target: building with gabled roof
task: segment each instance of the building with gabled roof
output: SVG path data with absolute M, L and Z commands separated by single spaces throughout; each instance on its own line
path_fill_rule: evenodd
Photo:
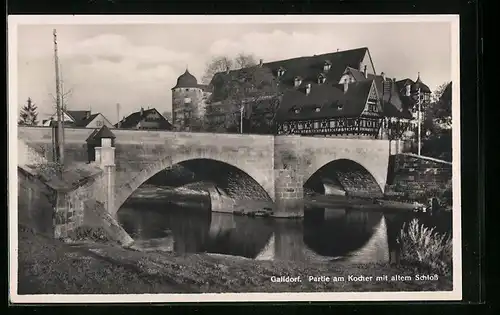
M 115 125 L 116 128 L 127 129 L 137 129 L 160 130 L 172 130 L 173 128 L 172 124 L 157 110 L 155 108 L 147 109 L 141 108 L 139 111 L 135 112 L 124 118 Z
M 277 134 L 294 134 L 316 136 L 334 136 L 364 138 L 378 137 L 382 123 L 383 111 L 374 79 L 355 82 L 345 82 L 341 84 L 316 84 L 308 83 L 295 89 L 284 92 L 277 114 Z
M 106 126 L 112 129 L 113 125 L 105 116 L 100 113 L 93 113 L 89 110 L 62 110 L 64 125 L 70 127 L 93 128 L 98 128 Z M 57 121 L 57 112 L 48 119 L 43 121 L 42 124 L 45 126 L 53 126 Z
M 422 81 L 419 74 L 416 81 L 409 80 L 411 97 L 406 98 L 401 92 L 400 81 L 386 77 L 384 71 L 377 75 L 368 47 L 311 56 L 294 58 L 264 63 L 262 59 L 256 67 L 266 69 L 271 75 L 278 86 L 278 91 L 271 96 L 262 92 L 263 96 L 278 99 L 279 106 L 275 106 L 270 101 L 271 107 L 265 110 L 266 102 L 255 102 L 255 106 L 244 109 L 243 127 L 247 132 L 262 133 L 252 129 L 255 120 L 263 119 L 267 120 L 266 125 L 274 124 L 274 132 L 281 134 L 291 133 L 318 136 L 367 137 L 400 139 L 414 120 L 414 105 L 411 101 L 415 91 L 419 91 L 423 101 L 427 100 L 430 90 Z M 224 100 L 224 93 L 231 84 L 245 81 L 250 68 L 228 70 L 215 74 L 211 81 L 212 91 L 211 100 L 208 104 L 214 117 L 221 121 L 228 114 L 240 115 L 240 113 L 227 113 L 228 109 L 235 110 L 236 106 L 228 106 L 228 100 Z M 339 126 L 353 124 L 352 128 Z M 299 120 L 303 125 L 303 129 L 299 126 Z M 247 85 L 243 84 L 240 86 L 246 89 Z

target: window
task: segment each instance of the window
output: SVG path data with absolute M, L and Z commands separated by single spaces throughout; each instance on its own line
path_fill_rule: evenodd
M 98 127 L 102 127 L 103 126 L 103 122 L 99 120 L 97 121 L 96 122 L 96 126 Z
M 318 78 L 318 84 L 323 84 L 325 82 L 326 78 L 322 75 L 321 74 Z
M 343 106 L 344 105 L 341 104 L 337 105 L 337 109 L 340 110 L 344 109 L 343 108 Z
M 315 129 L 319 128 L 319 122 L 315 121 L 317 122 L 314 122 L 314 127 Z
M 184 103 L 187 104 L 191 103 L 191 98 L 188 97 L 184 99 Z
M 411 94 L 411 84 L 410 86 L 409 84 L 405 86 L 406 90 L 406 96 L 410 96 Z
M 296 114 L 300 113 L 300 109 L 296 108 L 295 110 L 294 108 L 294 113 Z
M 325 70 L 323 71 L 329 71 L 331 67 L 331 63 L 329 61 L 325 61 L 323 69 Z
M 184 90 L 187 92 L 190 90 L 187 88 Z
M 330 127 L 332 128 L 336 127 L 336 122 L 333 120 L 331 120 L 330 123 Z
M 320 107 L 316 107 L 315 110 L 315 112 L 320 112 L 321 108 Z

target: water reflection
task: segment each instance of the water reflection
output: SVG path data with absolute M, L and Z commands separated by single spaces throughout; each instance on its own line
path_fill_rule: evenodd
M 413 218 L 415 214 L 389 214 L 369 209 L 357 210 L 340 208 L 336 209 L 306 209 L 304 220 L 256 218 L 192 209 L 171 205 L 159 206 L 145 203 L 141 205 L 136 203 L 122 207 L 118 213 L 118 218 L 125 230 L 136 240 L 137 246 L 151 250 L 157 249 L 182 253 L 205 252 L 239 256 L 255 259 L 306 261 L 320 261 L 338 259 L 346 260 L 354 263 L 387 262 L 390 258 L 389 254 L 397 248 L 396 239 L 403 224 Z M 448 230 L 445 225 L 438 230 Z

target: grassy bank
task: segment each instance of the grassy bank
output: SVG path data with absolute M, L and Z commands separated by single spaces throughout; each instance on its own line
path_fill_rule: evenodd
M 153 252 L 145 253 L 125 249 L 109 244 L 98 244 L 70 245 L 35 233 L 25 226 L 21 226 L 19 233 L 19 249 L 18 253 L 19 271 L 19 294 L 69 294 L 184 293 L 219 292 L 281 292 L 304 291 L 318 292 L 377 291 L 421 291 L 452 290 L 451 277 L 439 275 L 437 280 L 416 281 L 414 269 L 385 265 L 348 265 L 340 262 L 314 263 L 260 261 L 226 256 L 205 254 L 191 254 L 187 255 Z M 348 281 L 348 275 L 378 276 L 387 275 L 389 281 Z M 344 282 L 308 282 L 307 276 L 315 276 L 346 277 Z M 302 276 L 302 283 L 282 283 L 270 281 L 272 276 Z M 410 276 L 413 280 L 399 281 L 390 281 L 392 276 Z

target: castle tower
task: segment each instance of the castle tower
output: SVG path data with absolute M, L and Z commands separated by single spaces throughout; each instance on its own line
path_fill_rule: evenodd
M 177 79 L 177 84 L 172 89 L 172 118 L 175 129 L 181 131 L 191 131 L 193 126 L 204 114 L 204 108 L 203 103 L 205 86 L 199 84 L 196 78 L 187 70 Z

